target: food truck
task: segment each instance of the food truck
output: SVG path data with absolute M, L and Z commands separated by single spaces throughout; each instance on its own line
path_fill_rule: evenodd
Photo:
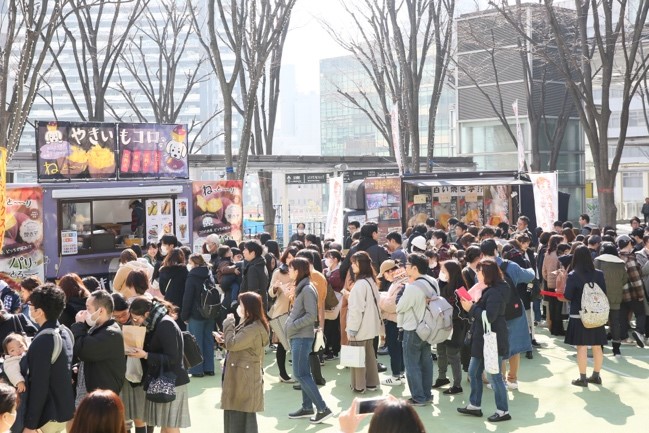
M 513 171 L 484 171 L 482 172 L 445 172 L 417 175 L 370 177 L 361 182 L 352 182 L 346 192 L 346 198 L 353 198 L 362 193 L 365 200 L 354 208 L 356 213 L 364 209 L 364 220 L 378 222 L 380 238 L 384 240 L 387 233 L 393 231 L 404 232 L 408 227 L 425 222 L 428 217 L 434 217 L 444 229 L 448 229 L 448 221 L 452 216 L 467 224 L 497 226 L 500 222 L 513 223 L 521 214 L 530 217 L 530 229 L 536 228 L 536 216 L 534 194 L 529 176 Z M 567 199 L 559 200 L 559 211 L 554 219 L 566 219 L 567 211 Z M 346 200 L 346 207 L 350 203 L 359 202 L 359 200 Z M 347 214 L 351 216 L 351 209 L 347 209 Z M 348 215 L 346 221 L 354 219 Z M 557 196 L 556 187 L 553 193 Z
M 105 285 L 110 280 L 108 276 L 122 250 L 136 244 L 143 247 L 150 242 L 158 243 L 163 235 L 172 234 L 195 252 L 200 252 L 206 237 L 214 232 L 224 238 L 240 239 L 242 222 L 241 181 L 190 181 L 189 174 L 185 125 L 80 123 L 67 122 L 37 122 L 38 185 L 7 185 L 5 234 L 0 263 L 0 271 L 18 279 L 33 275 L 49 280 L 55 280 L 70 272 L 102 278 Z

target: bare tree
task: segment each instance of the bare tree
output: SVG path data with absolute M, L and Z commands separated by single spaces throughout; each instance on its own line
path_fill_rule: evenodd
M 526 112 L 530 127 L 531 136 L 529 144 L 532 156 L 530 168 L 534 172 L 542 169 L 556 170 L 561 147 L 570 118 L 574 111 L 567 89 L 555 82 L 557 75 L 554 67 L 546 62 L 532 57 L 528 41 L 517 35 L 517 30 L 511 27 L 510 21 L 516 22 L 520 29 L 528 34 L 535 33 L 535 38 L 548 41 L 549 35 L 543 34 L 544 30 L 538 11 L 532 4 L 531 19 L 528 26 L 527 17 L 522 7 L 509 12 L 509 21 L 497 14 L 483 15 L 476 19 L 468 19 L 458 22 L 458 33 L 462 39 L 461 44 L 470 53 L 462 54 L 454 62 L 458 69 L 460 82 L 466 85 L 470 84 L 477 89 L 505 130 L 508 137 L 517 148 L 520 144 L 514 126 L 510 122 L 512 111 L 511 87 L 508 83 L 512 78 L 519 79 L 521 72 L 524 86 L 521 96 L 525 101 Z M 546 167 L 542 167 L 540 142 L 543 137 L 549 145 L 548 163 Z M 516 62 L 516 56 L 520 59 L 520 69 Z M 547 99 L 553 99 L 553 107 Z M 502 87 L 510 87 L 508 92 Z M 556 99 L 561 101 L 557 107 Z
M 58 33 L 54 43 L 50 45 L 50 53 L 59 72 L 57 79 L 61 80 L 80 119 L 84 121 L 104 121 L 106 108 L 106 94 L 112 81 L 112 78 L 124 46 L 129 39 L 131 30 L 140 17 L 150 0 L 137 0 L 89 3 L 88 0 L 69 0 L 69 8 L 67 19 L 63 20 L 62 32 Z M 63 68 L 59 54 L 62 50 L 71 51 L 76 65 L 76 76 Z M 76 79 L 80 83 L 81 92 L 73 83 Z
M 47 49 L 61 21 L 62 9 L 67 1 L 37 0 L 8 0 L 0 4 L 0 137 L 2 137 L 2 146 L 7 149 L 9 159 L 17 149 L 32 105 L 36 97 L 42 68 L 46 67 Z
M 120 61 L 117 67 L 118 79 L 111 87 L 121 94 L 130 109 L 129 113 L 118 113 L 116 108 L 106 102 L 107 107 L 117 121 L 121 121 L 132 112 L 138 121 L 165 124 L 177 123 L 184 109 L 188 97 L 204 82 L 210 77 L 206 69 L 206 57 L 204 53 L 196 54 L 196 47 L 192 46 L 190 38 L 195 29 L 189 2 L 179 3 L 173 0 L 163 0 L 155 6 L 148 4 L 142 17 L 135 25 L 135 30 L 120 54 Z M 195 154 L 221 134 L 212 134 L 204 138 L 205 128 L 222 112 L 218 109 L 206 119 L 197 119 L 195 115 L 188 127 L 188 134 L 192 139 L 189 145 L 189 152 Z M 123 75 L 129 75 L 133 81 L 123 79 Z M 141 96 L 146 100 L 146 105 L 141 102 Z
M 646 75 L 649 56 L 641 51 L 643 41 L 642 34 L 649 10 L 649 0 L 623 1 L 574 0 L 574 10 L 555 8 L 551 0 L 544 0 L 543 4 L 547 16 L 549 29 L 555 43 L 548 45 L 526 35 L 515 22 L 510 21 L 534 49 L 536 55 L 555 65 L 563 76 L 577 111 L 593 157 L 601 218 L 601 224 L 614 225 L 616 221 L 617 209 L 615 205 L 614 186 L 627 134 L 630 104 Z M 621 83 L 621 108 L 619 136 L 613 139 L 615 143 L 613 159 L 609 157 L 609 125 L 612 112 L 610 98 L 611 84 L 615 82 Z M 507 2 L 503 0 L 494 4 L 502 14 L 507 8 Z M 601 89 L 601 100 L 594 97 L 594 89 Z
M 399 149 L 402 161 L 412 154 L 412 170 L 418 173 L 420 165 L 420 90 L 426 72 L 425 68 L 430 49 L 434 47 L 434 68 L 432 78 L 432 92 L 428 110 L 427 170 L 432 172 L 435 141 L 436 115 L 442 91 L 447 81 L 453 31 L 452 20 L 455 8 L 455 0 L 441 0 L 436 2 L 429 0 L 365 0 L 354 2 L 342 0 L 343 7 L 351 19 L 358 36 L 350 38 L 339 34 L 332 26 L 328 26 L 329 32 L 360 64 L 371 84 L 369 90 L 364 83 L 357 83 L 354 93 L 341 89 L 337 90 L 347 101 L 363 112 L 376 127 L 389 144 L 391 155 L 394 155 L 390 112 L 393 104 L 397 105 L 399 113 L 400 145 Z
M 271 0 L 260 2 L 253 0 L 207 0 L 207 28 L 199 22 L 198 14 L 194 13 L 195 26 L 201 43 L 209 54 L 208 59 L 219 80 L 220 96 L 223 101 L 224 119 L 224 139 L 226 170 L 228 178 L 245 178 L 248 156 L 251 151 L 256 154 L 271 154 L 279 93 L 279 84 L 282 52 L 295 0 Z M 259 172 L 264 210 L 264 223 L 269 232 L 273 230 L 275 211 L 272 198 L 272 174 L 263 170 Z M 240 133 L 237 169 L 233 165 L 232 136 L 233 122 L 235 112 L 244 120 Z M 235 97 L 237 89 L 240 97 Z

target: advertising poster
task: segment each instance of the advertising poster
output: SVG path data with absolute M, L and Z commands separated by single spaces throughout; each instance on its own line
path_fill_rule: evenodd
M 185 244 L 189 243 L 189 239 L 190 237 L 188 231 L 189 223 L 188 210 L 189 204 L 187 199 L 176 199 L 175 208 L 176 214 L 175 223 L 176 227 L 175 233 L 178 239 L 181 243 Z
M 487 225 L 495 227 L 501 222 L 510 223 L 510 195 L 511 187 L 504 185 L 494 185 L 488 187 L 485 196 L 485 208 Z
M 200 252 L 207 236 L 211 234 L 217 234 L 222 239 L 233 239 L 239 242 L 242 238 L 243 213 L 242 192 L 242 180 L 223 180 L 221 181 L 194 181 L 192 198 L 193 214 L 193 243 L 195 252 Z
M 146 242 L 159 242 L 163 235 L 174 234 L 174 228 L 173 201 L 171 198 L 161 198 L 157 199 L 149 199 L 145 201 L 146 221 L 145 234 Z
M 116 179 L 116 143 L 117 131 L 116 124 L 79 122 L 54 122 L 37 122 L 36 131 L 37 142 L 36 148 L 38 167 L 37 173 L 39 181 L 72 180 L 105 179 Z
M 342 244 L 344 231 L 343 222 L 343 218 L 344 196 L 343 179 L 341 175 L 338 177 L 333 177 L 329 179 L 329 201 L 326 231 L 326 237 L 335 239 L 338 242 Z
M 6 148 L 0 148 L 0 203 L 5 203 L 6 199 L 6 173 L 7 153 Z M 0 248 L 2 248 L 4 239 L 6 207 L 1 205 L 0 210 Z
M 44 281 L 44 258 L 42 246 L 43 238 L 43 217 L 42 212 L 43 192 L 40 187 L 27 187 L 23 188 L 11 188 L 6 191 L 5 208 L 6 208 L 5 219 L 4 241 L 0 258 L 0 271 L 19 281 L 30 276 L 37 276 Z
M 401 181 L 399 177 L 376 177 L 365 179 L 365 186 L 366 210 L 367 220 L 377 222 L 379 227 L 379 243 L 384 242 L 387 234 L 396 227 L 401 227 L 402 208 L 401 201 Z
M 457 192 L 451 192 L 457 195 L 458 219 L 468 225 L 472 224 L 478 227 L 483 226 L 484 216 L 484 186 L 469 186 L 461 187 L 450 187 L 453 188 L 457 188 Z
M 554 222 L 558 219 L 558 177 L 557 172 L 547 172 L 545 173 L 530 173 L 530 179 L 533 185 L 536 218 L 537 226 L 541 227 L 546 231 L 552 231 Z
M 119 173 L 119 179 L 133 179 L 150 177 L 189 178 L 187 125 L 143 124 L 119 124 L 118 146 L 120 150 Z

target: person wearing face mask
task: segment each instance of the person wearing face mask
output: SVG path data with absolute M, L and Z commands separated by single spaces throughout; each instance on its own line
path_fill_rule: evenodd
M 305 224 L 301 222 L 297 224 L 297 231 L 291 236 L 290 241 L 291 243 L 297 241 L 301 241 L 299 242 L 305 243 L 306 239 L 305 226 Z
M 234 314 L 228 314 L 223 324 L 223 333 L 215 333 L 215 337 L 219 343 L 223 344 L 228 351 L 227 364 L 223 377 L 223 387 L 221 395 L 221 407 L 224 411 L 224 433 L 258 433 L 256 413 L 264 411 L 264 398 L 263 363 L 265 348 L 269 343 L 269 327 L 263 307 L 263 300 L 259 294 L 252 292 L 239 294 L 237 312 L 242 322 L 236 327 Z
M 80 360 L 76 392 L 75 406 L 78 406 L 82 399 L 89 393 L 97 389 L 109 389 L 119 394 L 124 383 L 126 371 L 126 359 L 124 355 L 124 342 L 122 332 L 118 323 L 112 318 L 114 306 L 113 298 L 107 291 L 102 290 L 94 292 L 86 301 L 86 310 L 80 311 L 76 317 L 76 322 L 70 327 L 75 338 L 74 347 L 74 356 Z
M 159 259 L 154 266 L 152 281 L 155 282 L 159 280 L 159 275 L 160 269 L 165 258 L 174 248 L 180 247 L 180 243 L 174 235 L 163 235 L 160 241 L 159 255 Z
M 216 319 L 205 319 L 200 311 L 201 309 L 201 294 L 207 284 L 213 286 L 214 282 L 208 265 L 201 254 L 194 254 L 190 255 L 187 266 L 189 272 L 186 280 L 181 313 L 181 319 L 188 324 L 188 330 L 195 337 L 203 355 L 203 362 L 191 368 L 189 372 L 194 377 L 213 376 L 215 371 L 214 362 L 214 340 L 211 333 L 215 329 Z

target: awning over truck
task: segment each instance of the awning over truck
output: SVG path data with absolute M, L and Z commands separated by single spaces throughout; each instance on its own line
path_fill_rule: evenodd
M 480 186 L 503 185 L 528 185 L 530 182 L 509 177 L 472 177 L 474 178 L 456 179 L 432 179 L 412 178 L 414 179 L 403 178 L 403 182 L 407 184 L 419 187 L 450 186 Z

